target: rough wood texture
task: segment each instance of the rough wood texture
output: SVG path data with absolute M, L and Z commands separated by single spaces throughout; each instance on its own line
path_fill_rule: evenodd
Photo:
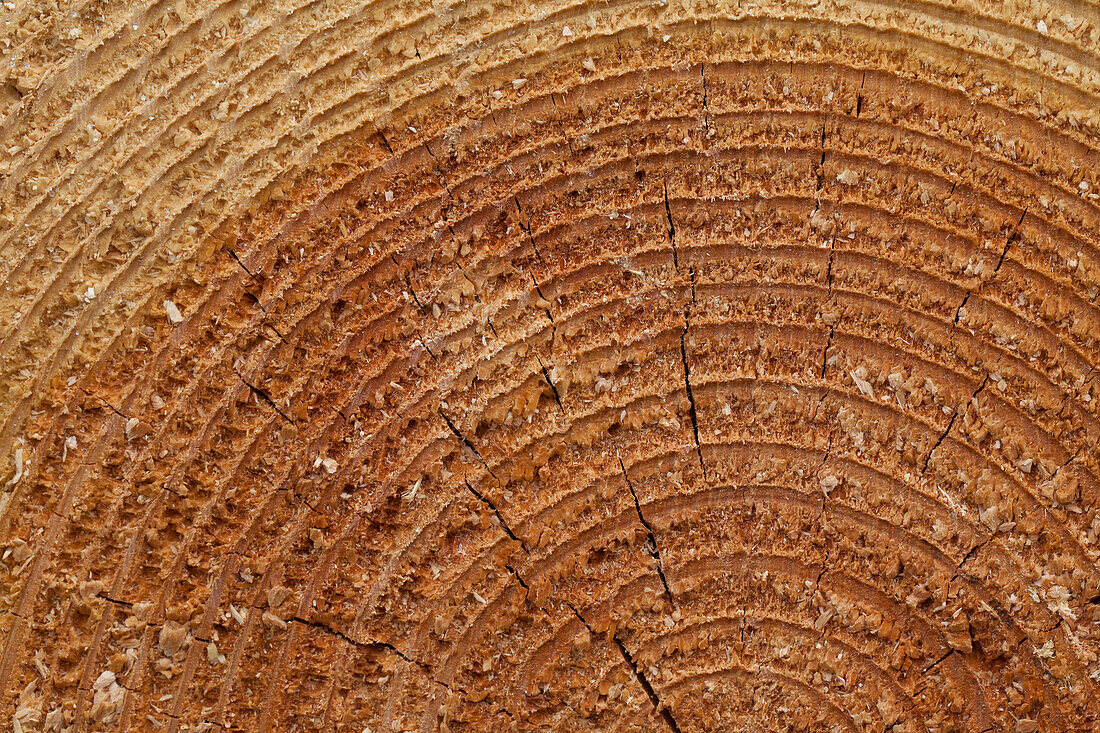
M 1100 730 L 1100 205 L 1100 6 L 1091 1 L 807 0 L 740 2 L 542 0 L 32 1 L 3 3 L 0 20 L 0 728 L 19 731 L 695 731 L 1048 732 Z

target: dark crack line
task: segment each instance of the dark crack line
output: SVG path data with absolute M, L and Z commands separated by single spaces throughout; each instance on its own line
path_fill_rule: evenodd
M 535 241 L 529 222 L 526 225 L 520 218 L 517 223 L 521 230 L 526 233 L 535 255 L 539 262 L 545 266 L 545 262 Z M 517 196 L 513 194 L 513 199 L 518 211 L 522 216 L 522 208 Z M 531 275 L 533 281 L 535 276 Z
M 826 548 L 825 555 L 822 562 L 821 568 L 816 577 L 814 583 L 813 590 L 810 594 L 810 600 L 812 601 L 813 597 L 819 590 L 821 580 L 829 569 L 830 560 L 828 548 Z M 824 511 L 824 499 L 823 501 L 822 513 Z
M 671 605 L 675 608 L 676 604 L 674 596 L 668 583 L 664 570 L 663 561 L 653 528 L 645 518 L 641 508 L 640 502 L 621 457 L 617 456 L 618 461 L 625 481 L 633 499 L 638 519 L 646 530 L 650 547 L 650 553 L 656 564 L 657 572 L 665 592 Z
M 640 668 L 627 648 L 618 636 L 614 634 L 613 639 L 623 658 L 630 668 L 650 699 L 651 703 L 660 714 L 673 733 L 681 733 L 681 730 L 671 711 L 662 703 L 655 689 L 644 672 Z
M 433 360 L 438 361 L 438 357 L 436 355 L 431 349 L 427 342 L 424 338 L 422 333 L 418 329 L 416 332 L 418 340 L 432 358 Z
M 458 267 L 459 271 L 467 282 L 470 284 L 473 289 L 473 294 L 476 302 L 483 305 L 484 304 L 478 292 L 478 288 L 476 284 L 468 275 L 463 267 L 459 263 Z
M 927 455 L 922 468 L 921 473 L 924 474 L 927 470 L 933 455 L 940 445 L 946 438 L 957 418 L 959 413 L 958 408 L 952 415 L 946 428 L 937 440 Z
M 551 389 L 555 400 L 561 412 L 564 414 L 565 410 L 559 393 L 550 376 L 549 371 L 540 358 L 536 353 L 536 359 L 538 362 L 545 380 Z
M 259 298 L 259 297 L 246 288 L 242 289 L 246 296 L 251 299 L 253 303 L 264 315 L 263 324 L 274 332 L 278 339 L 287 345 L 290 345 L 284 335 L 268 320 L 269 314 Z
M 1017 237 L 1019 228 L 1028 212 L 1028 208 L 1025 207 L 1019 218 L 1006 238 L 1005 244 L 1000 255 L 998 262 L 994 269 L 994 274 L 999 271 L 1014 240 Z
M 821 200 L 820 196 L 824 183 L 824 167 L 826 156 L 825 142 L 827 130 L 827 120 L 823 118 L 820 140 L 820 157 L 819 164 L 816 168 L 815 173 L 814 208 L 810 215 L 807 223 L 808 231 L 813 227 L 813 222 L 815 215 L 821 210 Z
M 921 471 L 922 476 L 926 472 L 930 463 L 932 456 L 949 434 L 959 415 L 971 406 L 989 381 L 990 375 L 987 373 L 977 388 L 975 389 L 970 398 L 965 404 L 957 408 L 953 413 L 946 428 L 927 455 Z
M 676 241 L 676 228 L 671 214 L 671 210 L 668 192 L 667 181 L 663 181 L 663 186 L 664 204 L 668 229 L 668 235 L 672 249 L 674 261 L 674 267 L 679 271 L 679 262 L 678 251 Z
M 1013 241 L 1017 236 L 1019 227 L 1027 214 L 1028 209 L 1025 207 L 1019 218 L 1012 228 L 1006 238 L 1004 246 L 1001 252 L 997 263 L 994 268 L 993 273 L 996 274 L 1001 268 Z M 973 293 L 973 290 L 967 289 L 963 299 L 956 311 L 953 321 L 953 325 L 958 325 L 963 310 L 967 304 L 969 299 Z M 951 193 L 955 191 L 955 184 L 952 184 Z M 979 291 L 983 283 L 979 283 L 978 287 Z
M 427 316 L 427 311 L 424 305 L 419 298 L 415 290 L 411 284 L 411 281 L 407 273 L 403 278 L 409 293 L 421 314 Z M 391 260 L 393 257 L 391 253 Z
M 499 480 L 491 468 L 482 456 L 476 446 L 468 439 L 458 429 L 445 413 L 440 409 L 439 413 L 449 429 L 472 452 L 482 464 L 488 472 L 499 484 Z
M 533 273 L 528 271 L 528 274 L 536 291 L 541 299 L 547 303 L 551 303 L 550 299 L 546 297 Z M 552 325 L 554 324 L 554 318 L 548 306 L 543 309 Z
M 991 534 L 984 539 L 974 545 L 966 554 L 958 564 L 957 568 L 961 570 L 961 569 L 979 549 L 983 547 L 993 539 Z
M 957 565 L 954 573 L 949 581 L 949 584 L 955 581 L 963 572 L 963 568 L 975 553 L 987 544 L 993 539 L 993 534 L 990 534 L 970 548 L 966 554 Z
M 255 386 L 249 382 L 237 371 L 237 375 L 243 384 L 245 384 L 251 391 L 255 395 L 265 402 L 281 417 L 291 425 L 296 423 L 282 411 L 267 392 Z
M 545 266 L 541 253 L 536 243 L 529 225 L 526 225 L 519 219 L 518 224 L 522 230 L 526 233 L 534 253 L 539 262 Z M 556 341 L 556 325 L 550 307 L 543 308 L 551 326 L 551 355 L 553 352 Z M 541 299 L 549 304 L 551 300 L 545 296 L 534 274 L 528 268 L 527 272 L 537 293 Z M 519 213 L 522 214 L 522 207 L 517 196 L 513 195 L 513 199 Z
M 1008 251 L 1011 245 L 1015 235 L 1014 234 L 1007 239 L 994 269 L 994 273 L 997 273 L 1001 267 L 1006 257 Z
M 828 362 L 828 354 L 832 344 L 836 329 L 836 325 L 835 323 L 830 326 L 830 329 L 828 339 L 822 355 L 821 367 L 820 374 L 821 378 L 825 378 Z
M 284 345 L 290 346 L 290 343 L 285 337 L 274 325 L 269 322 L 265 322 L 265 324 L 275 335 Z
M 1048 481 L 1054 479 L 1062 469 L 1066 467 L 1070 463 L 1077 458 L 1084 448 L 1086 444 L 1083 444 L 1078 447 L 1074 453 L 1069 456 L 1069 458 L 1057 467 L 1052 473 Z
M 439 178 L 439 184 L 447 194 L 453 204 L 455 201 L 453 194 L 447 180 L 447 174 L 442 168 L 437 157 L 425 141 L 421 145 L 432 159 L 433 163 L 433 167 Z M 444 220 L 447 218 L 449 212 L 446 207 L 440 211 Z M 453 235 L 454 231 L 449 221 L 447 225 Z
M 529 591 L 530 587 L 516 569 L 512 565 L 505 563 L 504 567 L 512 574 L 520 585 L 525 589 Z
M 987 373 L 977 388 L 975 389 L 966 405 L 967 408 L 971 406 L 977 398 L 978 394 L 982 392 L 988 383 L 991 375 Z
M 617 634 L 612 634 L 611 639 L 617 647 L 625 662 L 631 670 L 639 684 L 643 687 L 655 710 L 659 712 L 673 733 L 681 733 L 681 730 L 669 709 L 663 705 L 655 689 L 640 669 L 622 641 Z M 595 639 L 603 635 L 598 634 L 570 601 L 566 600 L 564 602 L 578 620 Z
M 560 133 L 565 141 L 570 153 L 573 158 L 577 157 L 571 141 L 570 137 L 566 132 L 564 124 L 560 116 L 558 115 L 559 111 L 557 100 L 553 92 L 551 92 L 550 96 L 555 112 L 555 121 Z
M 342 420 L 346 423 L 348 422 L 347 416 L 342 409 L 335 406 L 331 401 L 326 398 L 323 398 L 326 405 L 337 414 L 339 415 Z
M 685 315 L 685 324 L 684 329 L 680 336 L 680 346 L 685 383 L 685 388 L 689 404 L 689 413 L 692 425 L 697 454 L 705 483 L 709 482 L 701 448 L 698 424 L 697 410 L 693 392 L 690 381 L 690 370 L 687 357 L 685 339 L 689 326 Z
M 811 422 L 816 420 L 822 405 L 827 397 L 832 393 L 832 389 L 826 384 L 820 398 L 814 406 L 813 411 L 810 416 Z M 830 440 L 832 439 L 833 431 L 830 431 Z
M 435 678 L 432 668 L 427 664 L 409 656 L 392 644 L 388 642 L 374 640 L 366 641 L 360 641 L 352 638 L 341 631 L 321 622 L 307 619 L 294 615 L 290 620 L 297 623 L 314 628 L 338 638 L 354 646 L 367 649 L 384 649 L 393 653 L 402 660 L 423 670 L 432 681 L 450 690 L 450 685 Z
M 121 411 L 105 399 L 81 386 L 77 386 L 78 389 L 90 397 L 100 400 L 104 405 L 117 415 L 130 420 L 130 416 Z
M 556 322 L 549 307 L 545 308 L 542 308 L 548 319 L 551 329 L 551 338 L 550 351 L 552 356 L 554 351 L 554 347 L 556 343 Z M 549 303 L 550 302 L 543 294 L 532 274 L 532 281 L 535 282 L 535 288 L 541 299 Z
M 830 249 L 826 275 L 828 296 L 827 297 L 827 302 L 832 302 L 834 298 L 833 289 L 833 272 L 836 250 L 835 245 L 836 237 L 835 232 L 830 239 L 829 251 Z M 828 360 L 828 353 L 834 339 L 836 328 L 836 321 L 830 325 L 829 336 L 822 357 L 821 370 L 820 374 L 821 378 L 825 378 Z
M 952 648 L 924 669 L 920 674 L 921 676 L 925 675 L 955 653 L 956 649 Z
M 819 465 L 819 470 L 823 468 L 831 456 L 831 452 L 834 444 L 835 436 L 835 426 L 830 431 L 827 438 L 827 444 L 820 464 Z M 826 394 L 829 393 L 827 389 Z M 822 401 L 824 398 L 823 394 Z
M 964 297 L 957 309 L 953 321 L 953 325 L 958 325 L 962 311 L 965 307 L 972 293 L 968 288 L 965 293 Z
M 380 131 L 377 134 L 381 140 L 383 145 L 392 157 L 395 155 L 394 151 L 385 135 Z
M 249 276 L 253 280 L 258 284 L 260 283 L 259 279 L 255 275 L 243 262 L 232 248 L 226 246 L 226 250 L 229 254 L 236 262 Z
M 526 543 L 513 532 L 497 507 L 493 501 L 485 496 L 471 485 L 468 480 L 463 480 L 469 491 L 481 502 L 490 509 L 496 518 L 502 529 L 511 539 L 519 543 L 525 552 L 530 553 Z

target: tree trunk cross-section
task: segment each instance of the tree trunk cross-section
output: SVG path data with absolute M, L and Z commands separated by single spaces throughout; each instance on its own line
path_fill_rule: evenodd
M 0 12 L 0 732 L 437 731 L 844 731 L 878 733 L 1100 732 L 1100 55 L 1100 6 L 1091 0 L 756 0 L 175 0 L 15 0 Z

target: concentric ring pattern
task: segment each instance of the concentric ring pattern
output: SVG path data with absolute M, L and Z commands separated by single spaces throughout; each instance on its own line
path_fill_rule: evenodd
M 825 731 L 1021 733 L 1100 730 L 1100 306 L 1100 6 L 1084 0 L 699 1 L 457 0 L 116 1 L 4 2 L 0 137 L 0 718 L 17 731 Z

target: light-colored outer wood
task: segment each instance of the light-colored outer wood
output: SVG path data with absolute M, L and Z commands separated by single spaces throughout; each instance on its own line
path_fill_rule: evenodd
M 1090 2 L 446 2 L 89 2 L 6 2 L 0 14 L 0 717 L 15 731 L 166 730 L 645 730 L 1088 731 L 1100 729 L 1100 461 L 1100 308 L 1100 7 Z

